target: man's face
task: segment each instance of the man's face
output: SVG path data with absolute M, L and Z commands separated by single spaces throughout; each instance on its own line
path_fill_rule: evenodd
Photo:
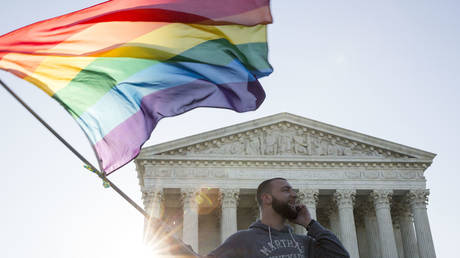
M 297 218 L 296 201 L 297 195 L 288 182 L 284 180 L 275 180 L 271 182 L 272 207 L 276 212 L 286 219 L 291 220 Z

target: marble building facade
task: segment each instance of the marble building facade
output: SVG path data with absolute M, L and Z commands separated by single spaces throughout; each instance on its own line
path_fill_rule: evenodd
M 299 200 L 308 207 L 314 218 L 338 235 L 352 257 L 387 258 L 431 258 L 436 256 L 427 213 L 428 191 L 424 174 L 433 161 L 435 154 L 373 137 L 287 113 L 281 113 L 263 118 L 144 148 L 135 161 L 146 211 L 168 223 L 176 231 L 176 235 L 201 254 L 206 254 L 237 230 L 245 229 L 259 216 L 254 193 L 259 183 L 268 178 L 285 177 L 298 192 Z M 306 233 L 303 228 L 295 226 L 297 233 Z

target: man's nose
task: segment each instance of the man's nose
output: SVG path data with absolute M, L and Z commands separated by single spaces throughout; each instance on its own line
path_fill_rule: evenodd
M 292 190 L 291 191 L 291 197 L 296 198 L 297 198 L 297 194 L 296 191 Z

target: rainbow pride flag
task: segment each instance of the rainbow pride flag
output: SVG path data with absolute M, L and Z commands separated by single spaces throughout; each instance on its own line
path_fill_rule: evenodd
M 34 84 L 58 101 L 76 120 L 91 142 L 102 169 L 107 175 L 135 158 L 161 118 L 180 114 L 197 107 L 210 107 L 225 108 L 243 112 L 257 109 L 266 96 L 257 78 L 268 75 L 273 71 L 267 60 L 266 24 L 272 22 L 268 0 L 112 0 L 75 12 L 29 25 L 0 37 L 0 69 L 8 71 Z

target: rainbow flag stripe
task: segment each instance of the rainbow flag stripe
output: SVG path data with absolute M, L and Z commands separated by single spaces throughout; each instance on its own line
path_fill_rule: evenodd
M 34 84 L 58 101 L 76 120 L 91 142 L 102 170 L 108 174 L 123 166 L 137 156 L 142 146 L 149 138 L 156 125 L 161 118 L 180 114 L 197 107 L 209 107 L 226 108 L 241 112 L 255 110 L 265 98 L 265 94 L 257 78 L 271 74 L 272 68 L 267 60 L 266 24 L 272 22 L 268 0 L 112 0 L 75 12 L 29 25 L 0 37 L 0 69 L 8 71 Z

